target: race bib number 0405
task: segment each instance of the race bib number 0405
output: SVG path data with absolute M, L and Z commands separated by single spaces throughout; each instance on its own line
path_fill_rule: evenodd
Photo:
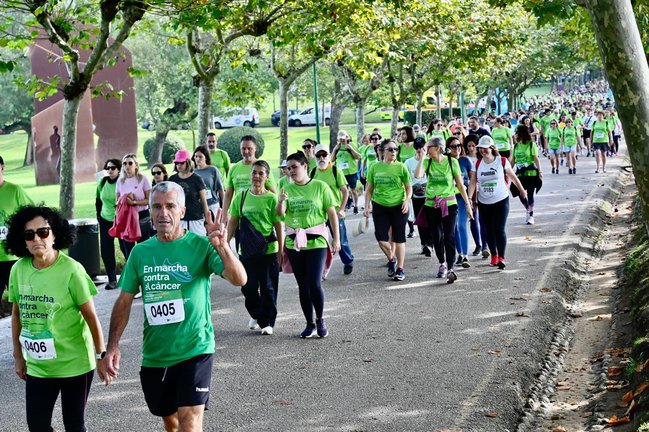
M 162 325 L 180 322 L 184 320 L 185 316 L 184 309 L 184 303 L 182 298 L 175 299 L 150 303 L 146 303 L 144 307 L 148 321 L 150 325 Z

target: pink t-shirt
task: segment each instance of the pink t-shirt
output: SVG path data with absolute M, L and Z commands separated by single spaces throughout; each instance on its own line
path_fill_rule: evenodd
M 128 194 L 132 192 L 136 200 L 141 200 L 145 199 L 145 192 L 151 190 L 151 186 L 150 182 L 146 176 L 142 175 L 142 179 L 138 182 L 136 175 L 130 178 L 127 177 L 124 181 L 118 180 L 116 183 L 116 193 L 120 196 Z M 148 204 L 143 206 L 136 206 L 138 212 L 144 210 L 148 209 Z

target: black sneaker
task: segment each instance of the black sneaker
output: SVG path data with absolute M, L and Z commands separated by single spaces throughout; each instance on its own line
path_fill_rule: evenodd
M 398 281 L 403 281 L 405 278 L 405 274 L 403 269 L 399 268 L 398 268 L 395 273 L 393 280 Z
M 458 257 L 455 263 L 457 265 L 461 265 L 463 261 L 463 259 L 462 255 L 458 255 Z
M 107 283 L 105 287 L 106 290 L 111 290 L 116 289 L 118 288 L 117 281 L 111 281 Z
M 472 253 L 473 256 L 476 256 L 480 254 L 481 252 L 481 248 L 480 246 L 476 246 L 476 247 Z
M 427 257 L 431 257 L 432 255 L 432 251 L 430 246 L 426 245 L 423 247 L 422 253 Z
M 387 274 L 389 278 L 393 278 L 395 275 L 397 267 L 396 268 L 397 264 L 396 258 L 394 258 L 388 262 L 388 267 Z
M 357 206 L 354 206 L 353 210 L 353 214 L 358 214 L 359 210 Z
M 552 167 L 552 174 L 555 174 L 556 171 L 554 167 Z
M 467 257 L 464 257 L 461 264 L 463 268 L 470 268 L 471 266 L 469 262 L 468 261 Z
M 328 330 L 324 322 L 324 319 L 316 319 L 316 332 L 318 337 L 323 338 L 327 337 L 328 335 Z
M 306 327 L 300 335 L 301 338 L 309 338 L 313 337 L 317 335 L 316 326 L 314 323 L 308 323 Z
M 455 282 L 457 280 L 457 276 L 454 271 L 453 269 L 447 271 L 447 284 L 451 284 Z
M 345 264 L 344 267 L 344 274 L 347 275 L 351 274 L 353 270 L 353 264 Z

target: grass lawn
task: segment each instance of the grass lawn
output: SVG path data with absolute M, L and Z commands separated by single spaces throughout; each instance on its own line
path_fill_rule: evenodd
M 42 202 L 49 206 L 58 207 L 60 185 L 36 186 L 33 166 L 22 167 L 26 144 L 26 134 L 19 132 L 7 135 L 0 135 L 0 154 L 5 162 L 5 180 L 23 186 L 31 198 L 38 203 Z M 90 218 L 95 217 L 95 209 L 94 205 L 96 185 L 95 181 L 75 184 L 75 202 L 74 217 L 79 218 Z M 274 170 L 279 166 L 279 128 L 270 126 L 257 128 L 265 140 L 265 147 L 264 154 L 259 158 L 266 160 Z M 289 153 L 297 151 L 305 138 L 316 138 L 316 127 L 291 127 L 289 131 Z M 169 133 L 183 140 L 186 148 L 192 149 L 194 140 L 192 130 L 178 130 Z M 141 164 L 145 164 L 142 148 L 146 139 L 153 137 L 154 132 L 139 129 L 138 133 L 139 147 L 137 152 Z M 389 129 L 389 121 L 377 124 L 367 124 L 366 129 L 370 130 L 377 126 L 386 131 Z M 346 129 L 351 135 L 355 137 L 355 126 L 351 124 L 341 125 L 341 129 Z M 329 133 L 329 128 L 325 127 L 320 129 L 321 135 L 321 140 L 325 141 Z M 218 137 L 225 130 L 215 130 Z M 167 165 L 168 171 L 173 172 L 173 166 Z M 278 169 L 274 174 L 279 178 Z M 146 170 L 150 178 L 150 172 Z

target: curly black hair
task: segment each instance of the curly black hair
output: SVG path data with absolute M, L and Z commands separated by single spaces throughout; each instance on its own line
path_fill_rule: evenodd
M 8 232 L 5 245 L 6 251 L 19 257 L 28 257 L 32 255 L 27 248 L 24 237 L 25 225 L 30 221 L 38 217 L 42 217 L 49 223 L 51 230 L 55 237 L 53 246 L 55 250 L 60 250 L 68 248 L 73 244 L 76 239 L 76 229 L 55 209 L 44 206 L 27 205 L 20 208 L 8 219 L 7 224 Z

